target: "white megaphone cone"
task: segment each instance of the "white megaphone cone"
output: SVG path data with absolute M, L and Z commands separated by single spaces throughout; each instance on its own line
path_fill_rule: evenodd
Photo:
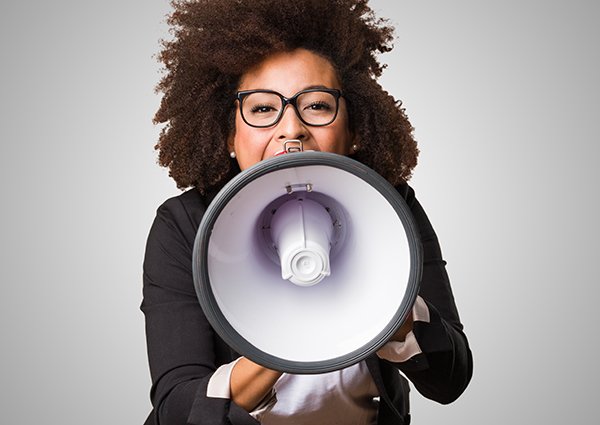
M 238 174 L 217 194 L 204 213 L 194 244 L 193 271 L 195 287 L 203 312 L 218 335 L 236 352 L 265 367 L 286 372 L 303 374 L 324 373 L 350 366 L 375 353 L 400 327 L 410 312 L 416 297 L 421 276 L 422 256 L 418 230 L 408 206 L 395 188 L 371 169 L 348 157 L 326 152 L 302 152 L 302 144 L 291 140 L 285 152 L 297 152 L 264 160 Z

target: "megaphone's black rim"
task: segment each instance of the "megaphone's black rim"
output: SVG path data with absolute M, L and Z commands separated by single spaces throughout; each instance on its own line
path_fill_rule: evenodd
M 304 152 L 284 155 L 262 161 L 240 173 L 227 183 L 209 205 L 201 221 L 195 240 L 193 250 L 193 276 L 195 289 L 206 318 L 221 338 L 237 352 L 264 367 L 289 373 L 302 374 L 326 373 L 353 365 L 373 354 L 386 343 L 407 318 L 417 295 L 422 272 L 422 249 L 418 229 L 408 205 L 395 188 L 386 180 L 373 170 L 361 163 L 345 156 L 323 152 Z M 249 183 L 266 174 L 279 170 L 313 165 L 328 166 L 348 172 L 368 183 L 385 198 L 401 220 L 407 236 L 411 266 L 405 295 L 392 319 L 380 333 L 365 345 L 345 355 L 321 361 L 293 361 L 277 357 L 258 349 L 238 333 L 230 324 L 219 307 L 212 290 L 209 277 L 207 259 L 210 236 L 215 223 L 221 212 L 238 192 Z

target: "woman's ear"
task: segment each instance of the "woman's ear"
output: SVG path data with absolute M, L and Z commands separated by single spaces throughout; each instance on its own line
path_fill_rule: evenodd
M 231 158 L 235 158 L 236 157 L 235 152 L 235 146 L 234 142 L 235 136 L 234 132 L 232 132 L 227 139 L 227 149 Z

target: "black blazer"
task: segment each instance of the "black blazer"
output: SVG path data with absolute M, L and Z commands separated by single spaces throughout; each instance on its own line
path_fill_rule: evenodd
M 206 397 L 207 384 L 213 373 L 221 365 L 231 362 L 239 356 L 212 330 L 197 300 L 192 277 L 192 252 L 194 239 L 201 219 L 210 200 L 193 189 L 167 201 L 159 207 L 147 241 L 143 273 L 143 299 L 141 308 L 145 315 L 148 353 L 152 384 L 150 395 L 154 407 L 144 425 L 170 425 L 188 424 L 201 425 L 254 425 L 259 424 L 248 413 L 230 400 Z M 423 352 L 404 363 L 394 364 L 371 355 L 366 361 L 380 394 L 378 425 L 409 424 L 409 384 L 398 370 L 408 377 L 418 391 L 426 397 L 441 403 L 448 403 L 456 399 L 466 388 L 472 373 L 472 357 L 457 311 L 436 235 L 425 213 L 414 196 L 414 191 L 406 184 L 397 189 L 408 203 L 418 225 L 423 246 L 423 275 L 419 293 L 430 309 L 430 323 L 414 322 L 414 333 Z

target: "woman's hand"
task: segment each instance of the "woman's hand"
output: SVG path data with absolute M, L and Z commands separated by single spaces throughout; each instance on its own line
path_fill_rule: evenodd
M 412 331 L 413 327 L 413 315 L 412 310 L 411 312 L 405 321 L 402 325 L 395 333 L 390 339 L 390 341 L 395 341 L 404 342 L 407 334 Z
M 271 390 L 276 382 L 282 374 L 282 372 L 271 370 L 259 365 L 244 357 L 242 357 L 236 364 L 232 371 L 230 381 L 231 396 L 233 401 L 250 413 L 258 404 Z

